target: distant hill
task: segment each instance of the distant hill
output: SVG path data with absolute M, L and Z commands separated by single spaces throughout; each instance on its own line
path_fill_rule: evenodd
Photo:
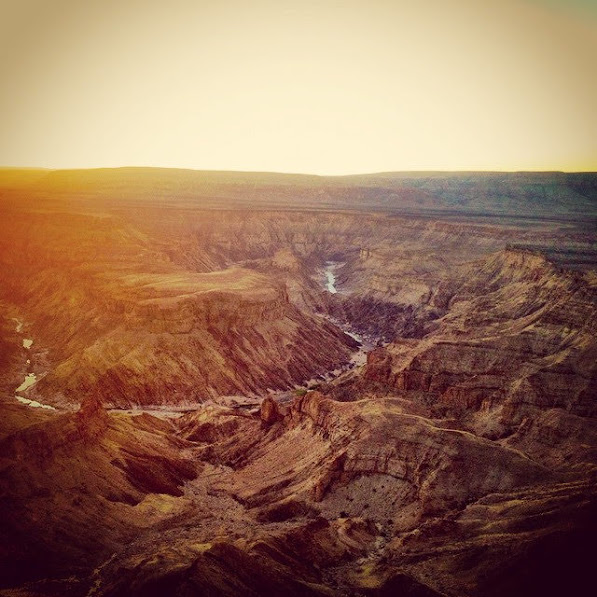
M 112 169 L 66 170 L 0 169 L 0 190 L 20 193 L 37 200 L 60 198 L 112 205 L 124 199 L 143 203 L 170 202 L 221 209 L 236 208 L 342 210 L 359 210 L 403 213 L 464 214 L 542 218 L 562 218 L 597 217 L 597 173 L 531 172 L 397 172 L 331 177 L 310 175 L 249 172 L 205 171 L 153 168 L 116 168 Z

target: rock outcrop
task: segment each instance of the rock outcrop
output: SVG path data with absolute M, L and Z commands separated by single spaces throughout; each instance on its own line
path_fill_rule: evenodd
M 266 397 L 261 403 L 260 412 L 260 417 L 263 423 L 268 426 L 273 424 L 277 422 L 282 418 L 278 404 L 274 399 L 270 397 Z

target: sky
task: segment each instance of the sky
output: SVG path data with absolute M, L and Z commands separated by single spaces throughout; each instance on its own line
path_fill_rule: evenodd
M 597 170 L 597 0 L 126 0 L 0 0 L 0 165 L 57 168 L 136 166 L 338 174 L 406 170 Z

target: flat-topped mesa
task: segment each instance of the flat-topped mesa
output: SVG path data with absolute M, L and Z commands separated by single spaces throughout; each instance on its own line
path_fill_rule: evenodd
M 491 273 L 495 275 L 499 274 L 503 277 L 508 277 L 532 281 L 536 281 L 539 275 L 543 276 L 556 275 L 566 275 L 565 270 L 556 266 L 550 261 L 545 253 L 539 250 L 525 247 L 523 246 L 507 245 L 504 249 L 493 254 L 482 260 L 484 263 L 483 269 L 487 268 L 487 274 Z M 574 275 L 573 272 L 568 272 L 568 275 Z
M 516 214 L 523 216 L 573 216 L 579 213 L 595 215 L 596 173 L 527 172 L 395 172 L 333 177 L 257 172 L 228 172 L 129 167 L 76 170 L 32 171 L 26 178 L 12 170 L 3 170 L 0 182 L 0 189 L 25 189 L 33 201 L 76 198 L 78 203 L 104 208 L 130 202 L 136 206 L 151 207 L 157 203 L 173 202 L 187 206 L 200 202 L 206 206 L 221 208 L 235 207 L 293 209 L 300 205 L 303 209 L 362 209 L 364 204 L 375 210 L 393 210 L 420 213 L 455 212 L 485 215 Z
M 145 274 L 125 277 L 115 292 L 115 298 L 124 304 L 124 315 L 113 318 L 113 323 L 88 346 L 75 351 L 44 378 L 38 389 L 41 394 L 58 397 L 57 402 L 73 403 L 81 395 L 96 393 L 108 406 L 125 407 L 135 404 L 145 405 L 197 403 L 219 395 L 254 394 L 269 389 L 286 389 L 347 362 L 356 343 L 327 321 L 322 321 L 300 310 L 290 302 L 286 288 L 267 276 L 240 267 L 209 274 L 178 273 L 171 275 Z
M 248 270 L 234 268 L 208 274 L 188 274 L 169 277 L 157 275 L 141 279 L 139 289 L 132 288 L 132 296 L 121 299 L 128 305 L 124 318 L 127 326 L 140 328 L 153 333 L 188 333 L 195 329 L 208 328 L 225 332 L 232 329 L 249 327 L 283 318 L 289 306 L 288 294 L 284 286 L 273 284 L 271 279 Z

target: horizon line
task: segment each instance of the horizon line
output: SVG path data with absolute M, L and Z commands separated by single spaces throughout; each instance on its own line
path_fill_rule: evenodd
M 146 166 L 132 165 L 110 166 L 66 167 L 18 166 L 0 165 L 0 171 L 40 171 L 55 172 L 78 171 L 76 172 L 107 170 L 163 170 L 182 171 L 202 173 L 228 173 L 274 175 L 307 176 L 323 178 L 336 178 L 366 176 L 400 174 L 532 174 L 597 174 L 597 167 L 593 170 L 530 169 L 513 170 L 509 169 L 423 169 L 387 170 L 345 173 L 341 174 L 322 174 L 307 172 L 269 170 L 219 169 L 182 167 L 174 166 Z

